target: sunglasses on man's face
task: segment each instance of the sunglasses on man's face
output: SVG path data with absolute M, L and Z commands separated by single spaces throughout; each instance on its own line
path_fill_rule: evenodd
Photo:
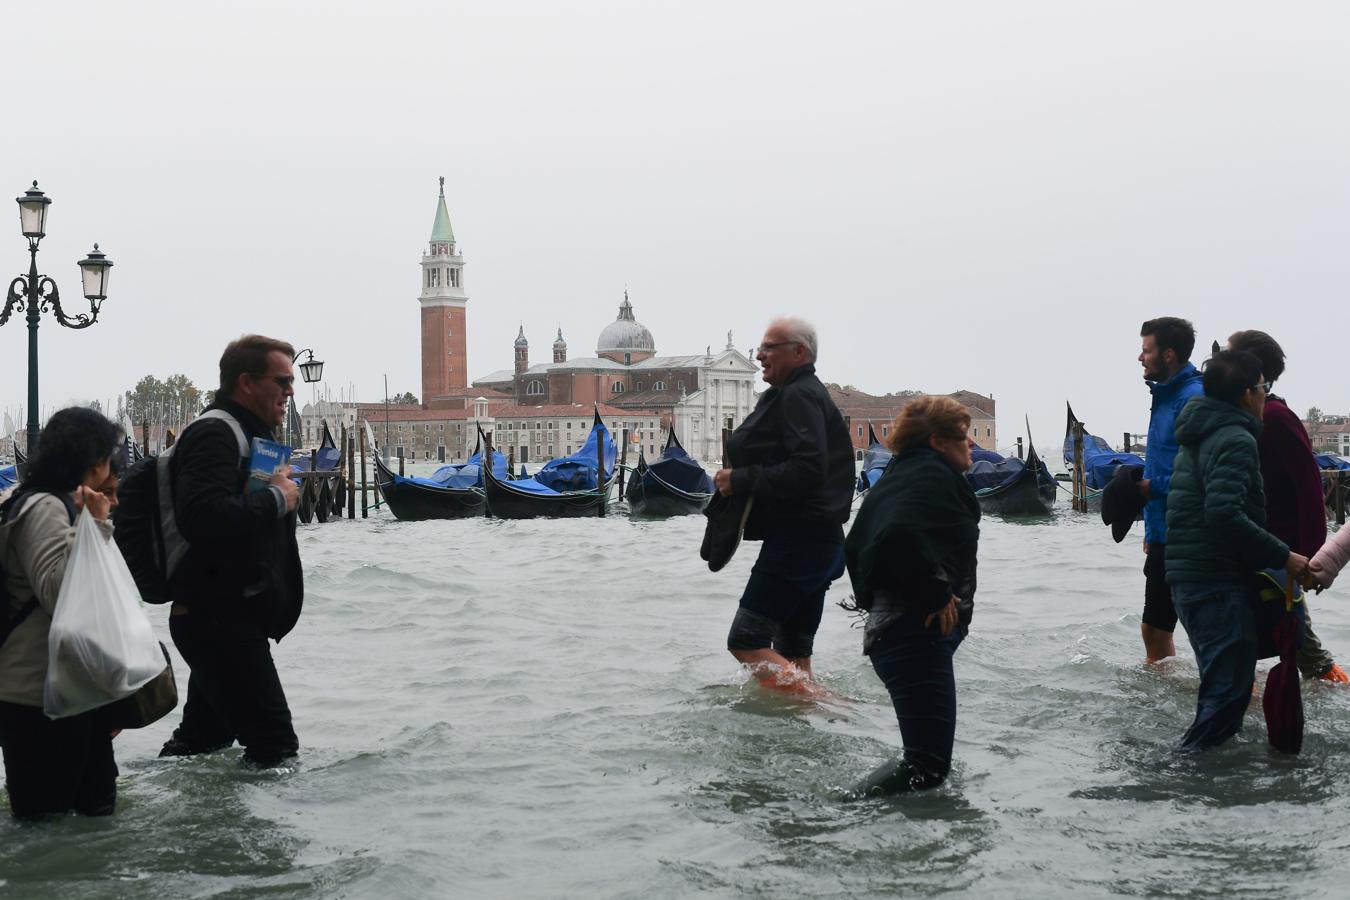
M 259 375 L 254 377 L 260 380 L 271 380 L 279 387 L 284 390 L 291 388 L 295 380 L 293 375 Z

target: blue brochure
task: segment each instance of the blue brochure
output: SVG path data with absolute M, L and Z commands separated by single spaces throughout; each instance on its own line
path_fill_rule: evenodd
M 290 447 L 273 441 L 255 437 L 252 441 L 251 447 L 250 470 L 246 491 L 250 493 L 266 488 L 275 472 L 282 467 L 288 464 L 292 451 Z

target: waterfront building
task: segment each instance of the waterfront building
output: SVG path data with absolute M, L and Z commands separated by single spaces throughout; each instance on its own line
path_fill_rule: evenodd
M 1316 423 L 1305 423 L 1314 452 L 1350 457 L 1350 416 L 1323 415 Z
M 868 425 L 884 443 L 890 435 L 890 425 L 909 401 L 924 392 L 907 390 L 881 395 L 873 395 L 859 390 L 850 385 L 842 386 L 827 383 L 829 393 L 848 423 L 856 458 L 861 459 L 868 442 Z M 971 416 L 970 435 L 981 448 L 997 451 L 996 403 L 993 397 L 965 390 L 944 395 L 961 402 Z
M 702 354 L 658 356 L 653 332 L 637 321 L 626 290 L 615 320 L 600 330 L 594 356 L 569 358 L 567 344 L 560 327 L 552 344 L 552 362 L 530 365 L 529 343 L 522 324 L 513 344 L 514 368 L 495 372 L 474 380 L 473 387 L 509 395 L 518 407 L 538 407 L 601 404 L 619 410 L 625 418 L 657 416 L 662 426 L 657 444 L 672 427 L 689 454 L 708 463 L 721 458 L 721 428 L 736 428 L 756 405 L 758 370 L 750 355 L 735 349 L 730 332 L 723 349 L 714 354 L 708 346 Z

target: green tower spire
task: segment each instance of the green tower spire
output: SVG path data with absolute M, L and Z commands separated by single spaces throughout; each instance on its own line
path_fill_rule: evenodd
M 455 240 L 445 201 L 444 190 L 445 177 L 440 178 L 440 190 L 436 215 L 430 240 L 434 242 L 454 242 Z

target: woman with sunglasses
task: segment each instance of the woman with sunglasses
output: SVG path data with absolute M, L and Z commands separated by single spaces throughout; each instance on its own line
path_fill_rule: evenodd
M 1166 572 L 1176 610 L 1195 652 L 1201 679 L 1194 720 L 1182 739 L 1181 750 L 1195 752 L 1218 746 L 1239 731 L 1251 697 L 1258 654 L 1257 624 L 1253 604 L 1253 573 L 1260 569 L 1286 569 L 1290 578 L 1303 578 L 1309 561 L 1266 530 L 1265 500 L 1257 445 L 1267 388 L 1259 358 L 1246 351 L 1226 350 L 1215 353 L 1205 365 L 1203 377 L 1204 396 L 1192 399 L 1177 418 L 1176 432 L 1179 449 L 1167 506 Z

